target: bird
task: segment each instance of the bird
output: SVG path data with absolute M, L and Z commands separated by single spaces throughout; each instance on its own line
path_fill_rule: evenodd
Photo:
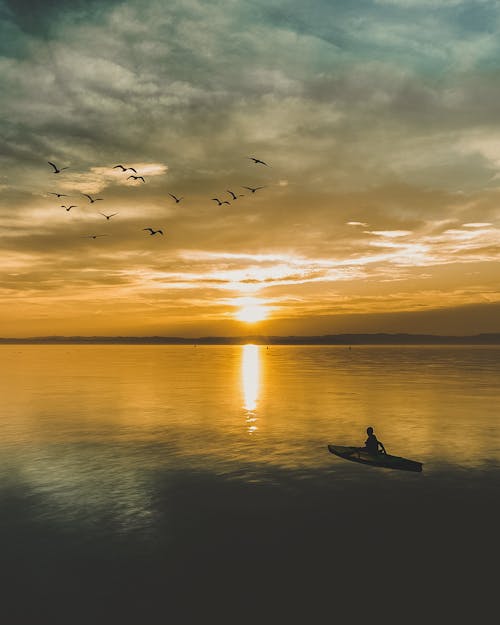
M 178 198 L 174 195 L 170 193 L 168 195 L 174 199 L 176 203 L 179 203 L 183 198 L 184 197 L 180 197 Z
M 101 214 L 103 216 L 108 220 L 113 216 L 118 214 L 119 213 L 115 213 L 108 215 L 102 213 L 98 213 Z
M 125 172 L 129 170 L 134 171 L 132 172 L 137 173 L 136 169 L 135 169 L 132 167 L 124 167 L 123 165 L 119 164 L 113 167 L 114 168 L 121 168 L 123 172 Z
M 70 211 L 72 207 L 73 208 L 78 206 L 75 205 L 71 205 L 68 207 L 64 205 L 61 205 L 62 208 L 65 208 L 66 211 Z
M 160 233 L 162 236 L 163 234 L 163 232 L 160 228 L 159 230 L 155 230 L 152 228 L 143 228 L 144 231 L 149 231 L 151 236 L 156 235 L 154 234 Z
M 227 192 L 231 195 L 233 200 L 235 200 L 239 197 L 243 197 L 244 195 L 245 194 L 241 194 L 237 195 L 233 192 L 231 190 L 227 190 Z
M 94 203 L 96 201 L 103 200 L 103 198 L 92 198 L 90 195 L 86 194 L 81 194 L 83 195 L 89 199 L 90 203 Z
M 145 184 L 145 180 L 143 176 L 140 176 L 130 175 L 127 179 L 133 178 L 135 180 L 141 179 Z
M 99 234 L 101 235 L 83 235 L 83 238 L 90 238 L 95 239 L 99 237 L 104 237 L 109 235 L 103 234 Z
M 249 158 L 251 160 L 253 160 L 255 164 L 262 164 L 266 166 L 270 166 L 267 163 L 257 158 L 253 157 L 246 157 Z
M 56 196 L 59 198 L 62 197 L 69 197 L 68 195 L 54 192 L 50 192 L 48 193 Z
M 262 186 L 254 188 L 249 187 L 245 186 L 242 186 L 242 188 L 244 188 L 252 192 L 253 193 L 255 193 L 257 190 L 265 188 L 266 187 Z
M 230 202 L 228 201 L 221 201 L 217 198 L 211 198 L 211 200 L 215 201 L 219 204 L 217 205 L 220 206 L 223 204 L 227 204 L 230 205 Z
M 51 173 L 57 174 L 66 169 L 68 169 L 68 167 L 64 167 L 59 169 L 54 163 L 50 162 L 47 163 L 52 166 L 54 169 L 55 170 Z

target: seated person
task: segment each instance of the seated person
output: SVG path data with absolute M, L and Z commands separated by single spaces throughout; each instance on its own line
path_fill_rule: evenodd
M 379 441 L 375 435 L 372 427 L 368 427 L 367 430 L 368 437 L 365 443 L 365 447 L 360 450 L 366 451 L 372 455 L 378 455 L 380 447 L 380 453 L 387 454 L 384 445 Z

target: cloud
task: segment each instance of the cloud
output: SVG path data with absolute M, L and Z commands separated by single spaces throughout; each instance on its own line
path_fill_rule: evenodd
M 474 223 L 466 223 L 462 224 L 463 227 L 474 228 L 487 228 L 494 225 L 492 223 L 484 222 L 476 222 Z
M 427 8 L 431 7 L 434 8 L 452 7 L 464 4 L 467 0 L 374 0 L 374 4 L 384 6 L 404 7 L 407 8 L 411 7 L 416 8 L 423 6 Z
M 413 232 L 404 230 L 387 230 L 383 231 L 366 231 L 367 234 L 371 234 L 377 236 L 388 238 L 396 238 L 409 236 Z
M 33 302 L 49 315 L 58 298 L 88 303 L 88 309 L 107 311 L 115 303 L 132 315 L 142 304 L 152 311 L 181 313 L 184 301 L 197 301 L 196 315 L 204 309 L 221 310 L 218 298 L 249 292 L 282 301 L 302 301 L 303 310 L 327 309 L 340 297 L 351 298 L 355 289 L 370 289 L 370 281 L 386 285 L 397 283 L 414 290 L 416 307 L 423 273 L 429 281 L 445 266 L 461 274 L 464 264 L 496 264 L 499 258 L 497 175 L 500 163 L 496 133 L 500 87 L 491 79 L 500 46 L 491 27 L 500 14 L 493 2 L 365 2 L 355 11 L 350 2 L 317 2 L 313 10 L 294 0 L 248 3 L 234 0 L 161 2 L 155 1 L 48 3 L 23 2 L 3 4 L 5 53 L 0 59 L 0 130 L 4 139 L 0 184 L 0 223 L 4 250 L 0 254 L 10 298 Z M 226 189 L 239 190 L 246 195 L 220 208 L 210 198 L 229 197 Z M 135 168 L 147 183 L 128 179 L 128 174 L 113 168 L 118 162 Z M 144 235 L 142 228 L 151 226 L 166 231 L 162 242 Z M 246 156 L 256 153 L 272 166 L 256 168 Z M 70 167 L 58 176 L 51 173 L 48 160 Z M 97 205 L 88 203 L 82 193 L 104 197 Z M 110 235 L 94 241 L 82 238 L 92 232 Z M 68 214 L 60 206 L 68 201 L 78 206 Z M 248 194 L 242 186 L 263 186 L 256 194 Z M 66 192 L 72 197 L 57 199 L 48 192 Z M 108 223 L 98 212 L 119 214 Z M 177 206 L 167 193 L 185 197 Z
M 132 175 L 136 175 L 133 171 L 124 172 L 120 169 L 114 169 L 114 166 L 101 167 L 91 167 L 89 171 L 85 172 L 70 174 L 66 174 L 59 186 L 59 188 L 65 191 L 78 191 L 82 193 L 97 193 L 112 185 L 123 186 L 135 186 L 140 185 L 142 181 L 128 179 Z M 147 176 L 149 177 L 162 175 L 166 173 L 168 169 L 167 165 L 159 163 L 133 163 L 125 167 L 132 167 L 137 171 L 137 175 Z

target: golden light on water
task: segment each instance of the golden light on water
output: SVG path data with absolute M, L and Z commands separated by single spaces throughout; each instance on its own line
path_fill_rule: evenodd
M 257 415 L 256 410 L 260 384 L 260 359 L 259 346 L 250 344 L 242 346 L 243 351 L 242 356 L 242 382 L 245 414 L 249 433 L 254 433 L 257 429 Z

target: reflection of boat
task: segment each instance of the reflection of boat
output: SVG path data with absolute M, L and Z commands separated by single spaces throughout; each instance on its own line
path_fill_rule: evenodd
M 330 452 L 344 459 L 368 465 L 394 469 L 418 472 L 422 472 L 422 463 L 404 458 L 387 454 L 380 453 L 376 455 L 371 454 L 364 450 L 357 447 L 353 447 L 334 445 L 327 445 Z

